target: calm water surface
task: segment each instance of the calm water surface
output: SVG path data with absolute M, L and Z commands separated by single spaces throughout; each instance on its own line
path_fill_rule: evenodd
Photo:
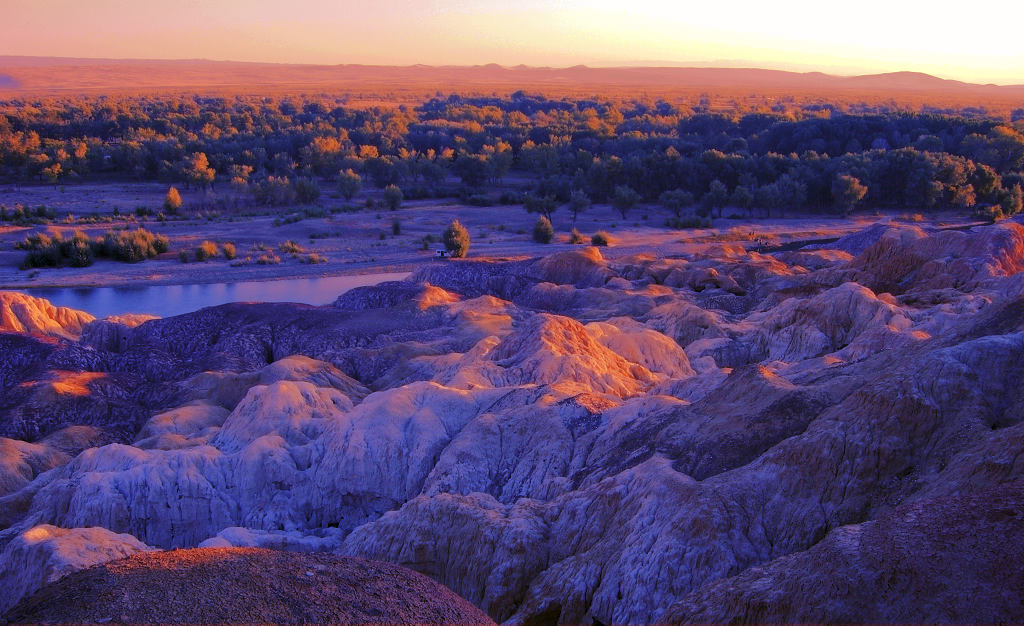
M 45 298 L 55 305 L 83 310 L 98 318 L 125 313 L 142 313 L 168 317 L 194 311 L 201 308 L 233 302 L 293 302 L 318 305 L 330 304 L 342 293 L 356 287 L 404 279 L 410 273 L 380 273 L 363 275 L 207 284 L 172 285 L 137 287 L 49 288 L 18 290 L 33 296 Z

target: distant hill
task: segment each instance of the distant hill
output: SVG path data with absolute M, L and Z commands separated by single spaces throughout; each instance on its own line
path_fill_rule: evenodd
M 854 76 L 839 76 L 816 72 L 798 72 L 749 68 L 671 67 L 598 67 L 576 66 L 565 68 L 487 65 L 467 66 L 443 66 L 299 65 L 200 60 L 146 60 L 0 56 L 0 92 L 47 92 L 255 87 L 394 87 L 403 89 L 440 87 L 447 91 L 468 87 L 504 89 L 550 87 L 588 89 L 607 87 L 630 89 L 746 89 L 788 91 L 858 91 L 1002 97 L 1024 97 L 1024 85 L 1004 86 L 971 84 L 910 72 Z

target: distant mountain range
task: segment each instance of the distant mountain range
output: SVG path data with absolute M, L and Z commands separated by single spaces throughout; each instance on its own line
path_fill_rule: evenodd
M 466 86 L 590 88 L 605 86 L 625 88 L 687 88 L 816 91 L 891 92 L 1011 97 L 1024 96 L 1024 85 L 982 85 L 938 78 L 924 73 L 902 72 L 853 76 L 842 76 L 823 73 L 727 67 L 600 67 L 576 66 L 564 68 L 487 65 L 463 66 L 407 66 L 279 64 L 204 60 L 151 60 L 0 56 L 0 91 L 33 92 L 275 86 L 355 86 L 438 87 L 447 90 Z

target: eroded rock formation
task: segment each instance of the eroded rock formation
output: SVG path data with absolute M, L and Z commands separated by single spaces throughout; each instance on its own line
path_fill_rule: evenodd
M 989 576 L 1024 546 L 1024 390 L 1024 226 L 1005 223 L 958 233 L 879 225 L 819 249 L 763 254 L 726 244 L 682 259 L 605 259 L 595 247 L 528 262 L 456 261 L 427 265 L 407 281 L 354 290 L 326 308 L 279 304 L 233 304 L 139 324 L 106 321 L 72 333 L 2 333 L 0 424 L 9 440 L 0 440 L 0 548 L 44 525 L 67 529 L 101 527 L 157 548 L 255 546 L 366 557 L 410 567 L 444 584 L 500 621 L 639 622 L 670 620 L 1020 621 L 1022 606 L 996 600 L 974 613 L 954 586 L 966 579 L 987 599 L 1019 591 L 1014 578 Z M 52 443 L 72 426 L 94 433 L 77 447 Z M 1010 549 L 1000 553 L 988 539 L 966 541 L 972 532 L 999 533 Z M 943 570 L 910 556 L 917 548 L 943 557 Z M 886 593 L 894 594 L 889 612 L 868 606 Z M 948 607 L 916 601 L 928 589 Z M 902 570 L 884 560 L 891 555 L 907 562 Z M 897 572 L 907 583 L 885 587 Z

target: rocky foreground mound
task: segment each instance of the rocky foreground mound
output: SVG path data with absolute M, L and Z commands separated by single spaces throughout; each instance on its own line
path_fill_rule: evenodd
M 491 624 L 487 615 L 440 584 L 416 572 L 390 564 L 328 554 L 293 553 L 251 548 L 199 548 L 161 552 L 146 552 L 83 570 L 65 577 L 29 597 L 7 614 L 7 621 L 19 623 L 307 623 Z
M 762 254 L 728 244 L 682 258 L 605 258 L 594 248 L 529 261 L 455 261 L 426 265 L 407 281 L 351 290 L 327 308 L 287 304 L 230 304 L 168 319 L 88 322 L 65 335 L 41 330 L 0 335 L 0 600 L 28 594 L 69 571 L 118 557 L 123 550 L 248 546 L 363 557 L 410 567 L 443 584 L 501 622 L 779 621 L 1024 621 L 1019 576 L 1010 570 L 1024 543 L 1024 226 L 1007 222 L 964 232 L 881 225 L 821 249 Z M 72 549 L 83 532 L 94 538 L 87 554 Z

